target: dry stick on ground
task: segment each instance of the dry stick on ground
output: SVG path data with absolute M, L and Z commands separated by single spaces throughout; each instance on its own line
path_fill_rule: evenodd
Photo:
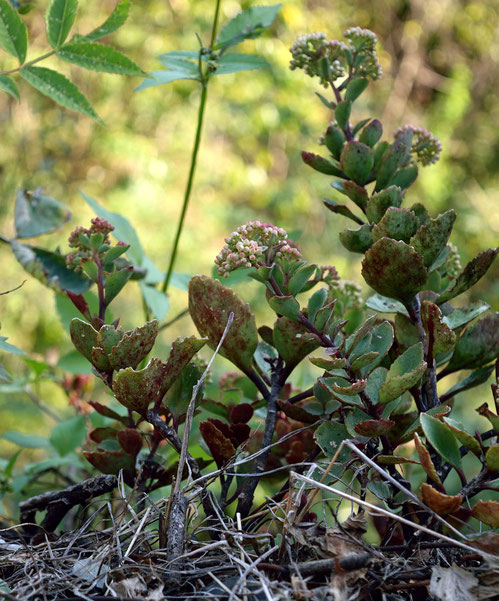
M 188 500 L 180 490 L 182 478 L 186 462 L 188 459 L 188 446 L 197 395 L 203 383 L 211 368 L 211 366 L 223 343 L 232 324 L 235 315 L 231 312 L 229 315 L 224 331 L 218 344 L 205 370 L 196 384 L 193 388 L 191 399 L 188 408 L 185 423 L 176 480 L 172 493 L 172 500 L 168 524 L 167 539 L 167 559 L 172 562 L 180 558 L 184 550 L 184 537 L 186 513 L 188 505 Z M 181 567 L 176 565 L 177 570 Z

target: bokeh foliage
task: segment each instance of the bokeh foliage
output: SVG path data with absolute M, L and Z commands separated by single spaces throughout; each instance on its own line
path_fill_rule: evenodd
M 224 236 L 245 220 L 257 218 L 302 234 L 299 240 L 304 255 L 336 266 L 342 278 L 351 278 L 359 272 L 357 259 L 348 257 L 337 241 L 337 232 L 347 226 L 343 217 L 325 213 L 321 198 L 337 198 L 334 191 L 302 164 L 300 154 L 321 132 L 328 111 L 312 93 L 320 90 L 308 77 L 288 71 L 289 46 L 300 32 L 318 30 L 335 39 L 351 24 L 376 31 L 384 77 L 364 101 L 366 114 L 381 113 L 386 135 L 405 123 L 428 127 L 441 139 L 444 149 L 438 165 L 423 171 L 412 194 L 420 196 L 435 215 L 453 207 L 459 215 L 451 242 L 459 244 L 465 262 L 482 249 L 497 244 L 499 229 L 499 176 L 498 171 L 499 139 L 493 124 L 499 119 L 497 59 L 499 55 L 497 3 L 493 0 L 478 2 L 422 0 L 384 0 L 372 6 L 358 0 L 347 2 L 286 0 L 270 36 L 246 43 L 248 49 L 266 58 L 272 69 L 216 78 L 210 88 L 207 117 L 194 192 L 176 271 L 187 273 L 209 273 Z M 107 125 L 103 128 L 89 119 L 57 107 L 52 102 L 23 86 L 20 104 L 5 95 L 0 96 L 0 117 L 2 121 L 0 233 L 10 237 L 16 188 L 41 188 L 73 209 L 73 223 L 87 222 L 92 213 L 77 192 L 79 188 L 109 208 L 127 215 L 136 226 L 147 252 L 163 270 L 166 265 L 185 183 L 200 89 L 189 80 L 134 93 L 141 80 L 89 73 L 64 65 L 67 74 L 84 90 Z M 206 0 L 135 0 L 128 23 L 113 36 L 113 43 L 148 72 L 160 67 L 156 55 L 172 50 L 197 48 L 196 32 L 207 44 L 214 2 Z M 2 333 L 21 348 L 54 358 L 72 348 L 54 309 L 53 294 L 31 278 L 20 291 L 0 297 Z M 80 8 L 78 27 L 87 32 L 114 8 L 114 0 L 90 1 Z M 37 5 L 25 16 L 33 52 L 47 48 L 42 11 Z M 1 247 L 2 290 L 17 286 L 25 278 L 7 247 Z M 497 311 L 499 283 L 496 266 L 468 299 L 483 298 Z M 143 315 L 137 288 L 133 289 L 116 314 L 126 314 L 129 326 Z M 12 395 L 2 401 L 9 429 L 29 403 Z M 73 226 L 69 224 L 60 235 L 46 236 L 46 246 L 66 250 L 64 239 Z M 228 1 L 221 3 L 224 20 L 252 3 Z M 172 288 L 172 316 L 187 305 L 186 293 Z M 187 318 L 164 339 L 165 349 L 176 335 L 195 331 Z M 244 294 L 251 301 L 253 288 L 249 287 Z M 31 413 L 34 425 L 38 415 L 34 407 Z M 55 394 L 42 386 L 40 394 Z M 8 57 L 1 68 L 11 67 Z

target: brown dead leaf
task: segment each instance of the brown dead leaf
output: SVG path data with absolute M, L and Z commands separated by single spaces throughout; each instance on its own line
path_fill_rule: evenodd
M 422 483 L 421 488 L 422 498 L 425 504 L 438 514 L 441 515 L 451 514 L 458 510 L 462 502 L 462 495 L 458 495 L 452 496 L 441 493 L 426 483 Z

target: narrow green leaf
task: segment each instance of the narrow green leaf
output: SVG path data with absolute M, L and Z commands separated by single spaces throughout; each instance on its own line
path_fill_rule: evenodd
M 158 321 L 162 321 L 168 314 L 170 307 L 170 303 L 168 297 L 162 292 L 156 288 L 147 284 L 146 282 L 142 281 L 139 284 L 144 299 L 148 307 L 154 316 Z
M 106 276 L 105 289 L 105 302 L 108 304 L 117 296 L 129 280 L 133 272 L 133 267 L 129 266 L 119 270 L 117 270 Z
M 452 330 L 454 330 L 468 323 L 486 311 L 491 308 L 488 304 L 482 301 L 477 301 L 469 305 L 455 310 L 443 317 L 442 321 Z
M 310 265 L 305 265 L 297 270 L 295 274 L 291 277 L 288 285 L 288 289 L 291 295 L 295 296 L 303 289 L 305 285 L 308 281 L 316 272 L 317 266 L 313 264 L 308 264 Z
M 47 96 L 62 106 L 81 113 L 91 117 L 101 124 L 104 123 L 94 110 L 87 99 L 79 90 L 76 85 L 60 73 L 50 69 L 41 67 L 29 66 L 20 70 L 20 75 L 31 85 L 43 94 Z
M 0 350 L 14 354 L 22 355 L 26 353 L 25 352 L 16 346 L 6 342 L 7 338 L 8 337 L 0 336 Z
M 217 39 L 217 48 L 233 46 L 246 39 L 253 39 L 260 36 L 265 29 L 271 26 L 277 15 L 282 5 L 278 4 L 270 6 L 253 6 L 239 13 L 222 28 Z
M 119 28 L 126 22 L 129 12 L 131 4 L 131 0 L 120 0 L 111 14 L 103 24 L 85 36 L 86 40 L 93 41 L 98 40 L 105 37 Z
M 47 38 L 53 49 L 59 48 L 65 41 L 74 23 L 78 4 L 77 0 L 52 0 L 46 12 Z
M 440 396 L 441 403 L 445 403 L 449 399 L 459 393 L 477 386 L 486 382 L 494 370 L 494 364 L 474 371 L 470 375 L 451 387 L 447 392 Z
M 216 75 L 229 74 L 237 72 L 269 67 L 269 63 L 264 59 L 256 55 L 235 53 L 229 53 L 221 56 L 217 63 L 217 70 L 212 74 Z
M 368 85 L 368 79 L 360 77 L 356 77 L 350 81 L 346 89 L 345 100 L 353 102 L 361 95 Z
M 370 297 L 366 301 L 366 306 L 371 309 L 383 313 L 399 313 L 403 315 L 408 316 L 408 312 L 402 303 L 393 299 L 386 297 L 376 293 Z
M 15 444 L 20 447 L 25 448 L 48 448 L 49 444 L 47 438 L 39 435 L 33 434 L 28 434 L 13 430 L 10 430 L 3 433 L 0 437 L 1 438 Z
M 64 456 L 77 448 L 83 441 L 86 435 L 86 428 L 84 416 L 76 416 L 56 425 L 52 432 L 49 440 L 51 445 L 57 452 L 60 456 Z
M 18 89 L 14 81 L 8 76 L 4 75 L 0 75 L 0 89 L 4 91 L 13 97 L 19 102 L 20 101 L 20 97 Z
M 0 0 L 0 46 L 9 53 L 18 59 L 21 65 L 26 60 L 27 47 L 27 28 L 17 12 L 7 0 Z
M 142 76 L 145 74 L 136 63 L 123 54 L 112 47 L 97 43 L 74 43 L 65 45 L 57 52 L 57 56 L 68 62 L 94 71 L 111 73 L 115 74 L 137 76 Z
M 420 415 L 420 422 L 426 437 L 435 450 L 449 463 L 456 468 L 461 468 L 461 459 L 458 442 L 451 430 L 448 426 L 438 419 L 430 415 L 424 413 Z
M 339 103 L 336 107 L 334 112 L 337 121 L 342 130 L 345 130 L 347 124 L 350 116 L 351 110 L 351 102 L 346 100 Z
M 140 91 L 147 88 L 153 87 L 170 83 L 177 80 L 186 79 L 197 80 L 198 76 L 189 74 L 185 71 L 175 70 L 160 70 L 151 72 L 149 75 L 134 91 Z
M 191 51 L 178 52 L 174 51 L 175 52 L 164 53 L 158 56 L 159 59 L 163 66 L 174 71 L 185 71 L 187 74 L 192 75 L 199 76 L 199 52 Z

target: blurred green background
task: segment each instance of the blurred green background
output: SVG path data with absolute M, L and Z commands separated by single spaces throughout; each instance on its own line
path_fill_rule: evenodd
M 419 179 L 409 192 L 408 202 L 423 201 L 433 215 L 455 207 L 458 218 L 451 241 L 459 247 L 464 263 L 485 248 L 497 245 L 499 237 L 499 68 L 499 25 L 497 0 L 470 2 L 454 0 L 379 0 L 369 3 L 359 0 L 285 0 L 272 30 L 259 40 L 246 42 L 238 51 L 256 52 L 270 63 L 271 69 L 217 77 L 210 82 L 207 111 L 196 179 L 175 271 L 185 274 L 210 273 L 225 236 L 245 220 L 261 219 L 301 234 L 298 240 L 305 258 L 318 264 L 334 264 L 343 278 L 360 282 L 360 256 L 346 253 L 336 235 L 350 223 L 324 209 L 322 198 L 336 198 L 327 178 L 302 164 L 300 150 L 319 151 L 317 141 L 331 117 L 314 93 L 325 91 L 301 72 L 289 72 L 289 46 L 300 33 L 324 31 L 335 40 L 350 26 L 368 27 L 379 36 L 378 52 L 385 75 L 365 92 L 352 119 L 356 121 L 368 116 L 381 118 L 387 140 L 398 126 L 406 124 L 427 127 L 443 141 L 441 160 L 435 165 L 421 170 Z M 74 217 L 59 233 L 38 238 L 36 245 L 67 250 L 66 238 L 75 225 L 87 225 L 93 214 L 79 194 L 79 188 L 110 210 L 122 213 L 135 225 L 148 256 L 162 269 L 166 268 L 189 167 L 200 89 L 194 81 L 181 81 L 135 93 L 141 79 L 88 72 L 51 59 L 42 64 L 63 71 L 82 88 L 107 126 L 60 108 L 19 81 L 22 102 L 18 103 L 3 93 L 0 97 L 2 140 L 0 147 L 0 234 L 12 237 L 15 193 L 19 187 L 39 189 L 70 206 Z M 208 45 L 215 0 L 135 0 L 128 23 L 108 40 L 149 71 L 161 68 L 156 55 L 173 50 L 198 48 L 196 33 Z M 21 290 L 0 297 L 1 334 L 36 358 L 54 365 L 72 346 L 55 310 L 54 294 L 22 271 L 6 244 L 0 245 L 3 291 L 28 280 Z M 30 433 L 46 433 L 54 423 L 23 395 L 8 393 L 0 396 L 1 430 L 17 429 Z M 129 328 L 144 321 L 139 289 L 134 282 L 116 303 L 112 312 Z M 75 30 L 84 34 L 102 22 L 115 6 L 115 0 L 81 2 Z M 36 3 L 24 18 L 29 30 L 32 59 L 47 50 L 43 13 L 49 0 Z M 499 310 L 499 271 L 497 265 L 460 303 L 481 298 Z M 60 388 L 46 381 L 36 391 L 46 404 L 68 418 L 73 412 Z M 156 353 L 163 357 L 174 337 L 195 332 L 187 316 L 161 334 Z M 254 284 L 239 288 L 258 314 L 259 326 L 269 317 Z M 253 3 L 222 0 L 221 24 Z M 171 287 L 171 317 L 186 307 L 186 292 Z M 17 375 L 28 369 L 22 358 L 4 355 L 1 360 Z M 16 447 L 0 440 L 0 455 L 10 456 Z M 8 56 L 2 52 L 0 68 L 13 68 Z M 486 399 L 478 391 L 476 406 Z

